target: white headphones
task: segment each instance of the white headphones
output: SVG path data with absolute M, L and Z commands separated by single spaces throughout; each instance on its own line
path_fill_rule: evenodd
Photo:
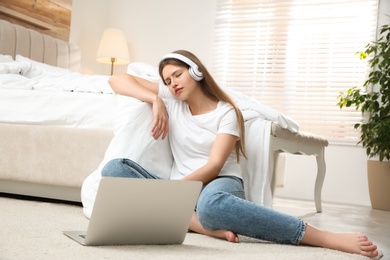
M 189 73 L 193 79 L 197 81 L 201 81 L 203 79 L 203 75 L 201 71 L 199 69 L 197 64 L 190 59 L 180 54 L 174 53 L 169 53 L 162 58 L 162 61 L 166 59 L 172 58 L 177 59 L 185 63 L 190 66 L 189 71 Z

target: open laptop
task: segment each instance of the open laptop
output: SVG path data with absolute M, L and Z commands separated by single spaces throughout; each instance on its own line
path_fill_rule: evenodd
M 195 206 L 202 186 L 202 182 L 194 181 L 139 179 L 112 177 L 102 177 L 100 183 L 88 227 L 86 232 L 74 231 L 63 231 L 65 235 L 86 246 L 99 245 L 129 245 L 172 244 L 180 244 L 184 241 Z

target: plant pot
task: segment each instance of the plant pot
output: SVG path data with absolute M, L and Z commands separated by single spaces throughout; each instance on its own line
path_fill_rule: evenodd
M 372 160 L 368 160 L 367 163 L 368 182 L 371 205 L 373 209 L 383 210 L 390 211 L 390 161 L 383 161 L 383 162 Z

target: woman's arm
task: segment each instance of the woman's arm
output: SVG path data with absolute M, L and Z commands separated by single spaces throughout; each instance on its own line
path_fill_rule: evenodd
M 190 174 L 181 179 L 184 180 L 194 180 L 201 181 L 206 184 L 215 179 L 218 175 L 225 163 L 235 147 L 236 142 L 238 137 L 233 135 L 227 134 L 218 134 L 216 139 L 212 147 L 210 155 L 207 164 Z
M 108 81 L 111 87 L 116 94 L 118 94 L 132 97 L 148 103 L 152 104 L 153 110 L 154 120 L 152 128 L 152 136 L 157 140 L 161 135 L 163 140 L 168 132 L 168 118 L 166 110 L 165 105 L 162 99 L 158 96 L 159 84 L 131 75 L 127 74 L 120 74 L 111 76 Z
M 119 74 L 117 75 L 113 75 L 109 78 L 108 82 L 115 93 L 123 95 L 132 97 L 148 103 L 152 104 L 158 96 L 159 84 L 154 82 L 151 82 L 142 78 L 127 74 Z

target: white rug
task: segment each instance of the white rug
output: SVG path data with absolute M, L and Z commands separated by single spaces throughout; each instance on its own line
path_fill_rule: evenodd
M 301 259 L 313 259 L 317 260 L 326 259 L 368 259 L 361 256 L 325 249 L 312 247 L 283 245 L 268 243 L 242 237 L 240 243 L 236 244 L 192 233 L 188 233 L 183 245 L 155 246 L 118 246 L 84 247 L 62 234 L 63 230 L 85 230 L 89 221 L 83 216 L 81 207 L 72 205 L 46 202 L 30 201 L 0 197 L 0 260 L 23 259 L 170 259 L 263 259 L 284 259 L 288 260 Z

